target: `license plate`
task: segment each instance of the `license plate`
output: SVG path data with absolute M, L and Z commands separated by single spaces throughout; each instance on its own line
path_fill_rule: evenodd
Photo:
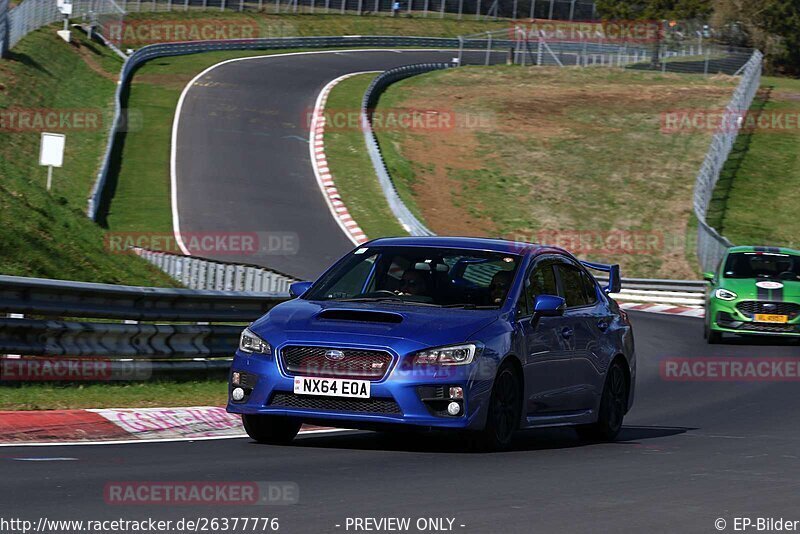
M 315 395 L 337 397 L 370 398 L 370 382 L 362 380 L 338 379 L 303 377 L 294 377 L 294 393 L 302 395 Z
M 788 322 L 788 316 L 784 315 L 774 314 L 755 314 L 755 318 L 754 318 L 756 322 L 775 323 L 784 323 Z

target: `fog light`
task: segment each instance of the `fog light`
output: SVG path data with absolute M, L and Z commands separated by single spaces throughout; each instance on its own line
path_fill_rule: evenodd
M 240 401 L 244 398 L 245 394 L 244 390 L 241 388 L 234 388 L 232 392 L 232 399 L 236 401 Z
M 240 373 L 238 372 L 233 372 L 231 378 L 231 383 L 234 385 L 239 385 L 240 383 Z
M 460 404 L 456 402 L 452 402 L 448 404 L 447 410 L 450 415 L 454 416 L 459 414 L 461 410 Z
M 450 387 L 449 390 L 449 395 L 451 399 L 463 399 L 463 388 L 461 387 Z

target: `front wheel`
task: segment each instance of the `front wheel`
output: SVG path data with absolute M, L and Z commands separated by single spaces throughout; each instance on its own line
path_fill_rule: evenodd
M 282 445 L 289 444 L 298 433 L 302 423 L 288 417 L 251 414 L 243 414 L 242 419 L 245 430 L 250 437 L 259 443 Z
M 476 435 L 475 444 L 479 450 L 495 451 L 509 449 L 513 441 L 513 437 L 518 428 L 521 415 L 521 408 L 520 379 L 511 365 L 505 365 L 500 368 L 493 385 L 485 429 Z
M 719 344 L 723 338 L 721 333 L 710 328 L 710 326 L 706 321 L 704 328 L 704 337 L 708 344 Z
M 581 438 L 605 441 L 613 441 L 620 432 L 627 408 L 628 392 L 628 385 L 624 370 L 619 362 L 615 362 L 609 370 L 606 379 L 601 399 L 597 423 L 575 427 Z

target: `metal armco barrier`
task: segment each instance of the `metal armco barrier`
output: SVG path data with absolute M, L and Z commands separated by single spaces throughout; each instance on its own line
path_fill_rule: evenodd
M 30 314 L 53 317 L 88 317 L 108 319 L 227 322 L 248 322 L 257 318 L 277 304 L 286 300 L 289 296 L 282 294 L 233 291 L 215 291 L 127 286 L 8 276 L 0 276 L 0 312 Z
M 219 375 L 225 372 L 238 343 L 242 325 L 206 324 L 217 322 L 249 322 L 256 319 L 275 305 L 289 298 L 282 294 L 137 287 L 6 276 L 0 276 L 0 312 L 32 315 L 36 318 L 12 317 L 0 318 L 0 354 L 7 353 L 63 359 L 89 358 L 103 362 L 113 379 L 140 380 L 162 375 L 187 374 Z M 624 279 L 622 292 L 613 296 L 620 301 L 661 303 L 680 305 L 702 305 L 706 284 L 700 281 Z M 15 362 L 26 360 L 5 360 L 0 357 L 0 381 L 4 380 L 1 371 L 15 368 Z M 203 322 L 199 324 L 141 324 L 131 320 L 187 322 Z M 76 317 L 91 317 L 102 321 L 74 321 Z M 108 320 L 128 320 L 123 323 Z
M 218 325 L 173 325 L 72 322 L 52 320 L 22 319 L 0 319 L 0 353 L 20 353 L 28 355 L 135 358 L 143 359 L 158 358 L 230 357 L 236 349 L 242 328 L 238 326 Z
M 429 63 L 410 65 L 388 70 L 374 78 L 364 95 L 360 112 L 360 122 L 363 127 L 364 137 L 367 149 L 383 193 L 394 215 L 409 234 L 416 236 L 436 235 L 415 217 L 399 196 L 386 166 L 376 137 L 372 128 L 372 112 L 385 89 L 394 82 L 423 73 L 450 68 L 452 64 L 442 63 Z
M 104 380 L 145 380 L 153 377 L 182 375 L 193 376 L 202 375 L 218 377 L 225 373 L 236 348 L 243 324 L 255 320 L 275 305 L 288 299 L 286 293 L 178 289 L 126 286 L 7 276 L 0 276 L 0 311 L 14 315 L 0 320 L 0 354 L 19 354 L 23 359 L 0 359 L 0 381 L 14 381 L 15 369 L 35 368 L 35 361 L 29 361 L 29 357 L 51 357 L 68 364 L 76 359 L 90 359 L 101 363 L 107 374 Z M 194 322 L 200 324 L 167 324 L 139 323 L 139 321 L 168 321 L 182 323 Z M 84 322 L 73 318 L 93 318 Z M 208 323 L 238 323 L 242 324 L 212 324 Z
M 289 285 L 298 280 L 273 270 L 258 266 L 222 263 L 192 256 L 186 256 L 161 252 L 156 252 L 138 248 L 133 248 L 135 253 L 163 271 L 190 289 L 256 292 L 263 292 L 288 295 Z
M 649 279 L 623 278 L 621 292 L 611 295 L 615 300 L 623 302 L 667 304 L 702 307 L 705 302 L 705 295 L 708 285 L 705 281 L 674 280 L 666 279 Z M 598 281 L 608 281 L 599 277 Z

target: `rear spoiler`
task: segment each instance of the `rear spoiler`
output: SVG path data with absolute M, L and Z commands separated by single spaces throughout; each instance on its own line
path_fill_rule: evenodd
M 586 261 L 579 261 L 582 265 L 589 269 L 608 273 L 608 285 L 602 289 L 607 293 L 619 293 L 621 289 L 621 281 L 619 265 L 617 264 L 610 265 L 590 262 Z

